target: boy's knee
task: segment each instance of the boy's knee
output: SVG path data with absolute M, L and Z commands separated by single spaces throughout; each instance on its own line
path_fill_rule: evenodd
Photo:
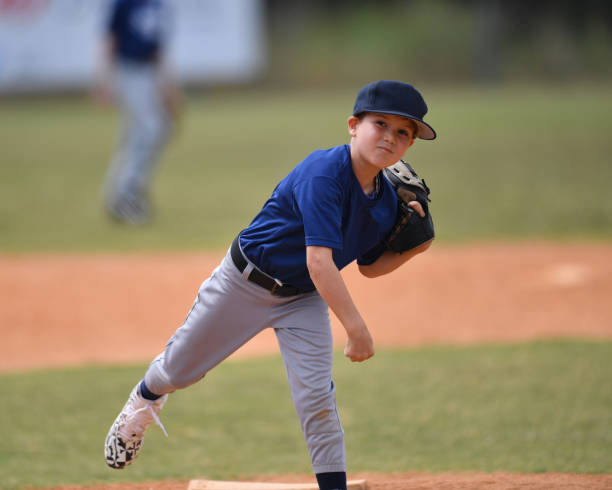
M 307 390 L 303 395 L 298 402 L 299 406 L 297 407 L 302 423 L 305 432 L 319 432 L 323 431 L 334 430 L 338 422 L 338 417 L 336 407 L 335 387 L 332 381 L 323 388 Z
M 188 372 L 189 371 L 179 372 L 173 372 L 169 371 L 171 372 L 167 372 L 167 379 L 169 384 L 176 390 L 185 388 L 195 383 L 203 378 L 204 374 Z
M 140 139 L 145 144 L 153 144 L 165 138 L 168 127 L 164 120 L 157 118 L 151 118 L 139 121 L 137 125 Z

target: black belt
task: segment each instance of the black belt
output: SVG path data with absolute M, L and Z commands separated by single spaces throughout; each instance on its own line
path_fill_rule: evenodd
M 271 277 L 254 267 L 248 276 L 248 280 L 268 290 L 274 295 L 282 297 L 287 297 L 301 294 L 307 292 L 289 285 L 281 285 L 278 283 Z M 244 271 L 248 262 L 240 248 L 239 240 L 239 236 L 237 236 L 232 243 L 230 251 L 231 257 L 235 265 L 240 272 Z

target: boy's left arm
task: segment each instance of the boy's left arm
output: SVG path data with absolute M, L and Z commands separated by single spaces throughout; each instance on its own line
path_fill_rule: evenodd
M 401 253 L 397 253 L 391 250 L 386 250 L 374 263 L 367 265 L 359 265 L 358 267 L 361 274 L 369 278 L 378 277 L 389 273 L 393 271 L 415 256 L 426 251 L 430 246 L 433 241 L 433 238 L 412 249 Z M 417 201 L 412 201 L 406 204 L 422 217 L 426 216 L 421 204 Z
M 392 272 L 398 268 L 410 259 L 417 255 L 426 251 L 430 246 L 434 239 L 424 243 L 413 249 L 403 253 L 396 253 L 390 250 L 385 251 L 375 262 L 369 265 L 359 265 L 358 268 L 361 274 L 369 278 L 375 278 Z

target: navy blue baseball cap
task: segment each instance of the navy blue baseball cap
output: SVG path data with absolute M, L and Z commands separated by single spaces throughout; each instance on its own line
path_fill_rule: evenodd
M 432 140 L 436 138 L 436 131 L 422 119 L 428 111 L 426 103 L 418 90 L 410 84 L 398 81 L 380 80 L 367 85 L 360 90 L 356 99 L 353 111 L 354 116 L 367 112 L 397 115 L 411 119 L 416 123 L 419 129 L 417 137 L 426 140 Z

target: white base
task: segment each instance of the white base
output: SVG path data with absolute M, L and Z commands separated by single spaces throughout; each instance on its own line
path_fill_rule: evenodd
M 188 490 L 318 490 L 318 483 L 293 483 L 259 482 L 233 481 L 219 481 L 198 479 L 194 479 L 189 482 Z M 351 480 L 347 481 L 347 486 L 348 490 L 367 490 L 367 484 L 365 479 L 360 480 Z

